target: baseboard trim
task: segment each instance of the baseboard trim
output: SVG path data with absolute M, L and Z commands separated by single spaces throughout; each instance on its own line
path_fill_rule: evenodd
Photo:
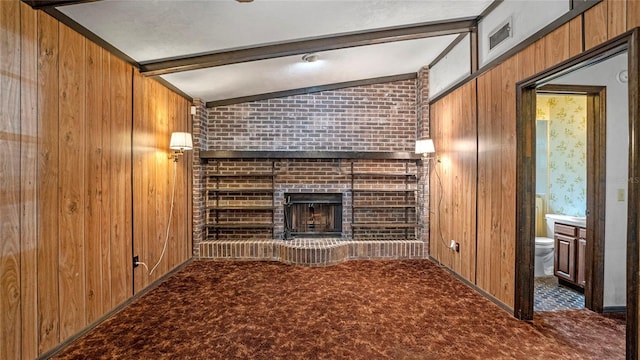
M 74 335 L 68 338 L 53 348 L 35 358 L 38 360 L 47 359 L 56 355 L 69 346 L 84 336 L 96 327 L 116 314 L 152 290 L 156 288 L 171 276 L 183 268 L 195 259 L 190 258 L 150 284 L 145 288 L 140 291 L 112 309 Z
M 503 302 L 479 287 L 475 284 L 464 278 L 455 272 L 453 270 L 437 261 L 438 260 L 429 255 L 429 259 L 447 271 L 451 274 L 457 279 L 492 302 L 502 309 L 506 311 L 513 316 L 514 310 Z

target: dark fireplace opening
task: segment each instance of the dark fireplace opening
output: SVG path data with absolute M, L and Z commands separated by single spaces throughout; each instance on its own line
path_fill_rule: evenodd
M 285 239 L 290 239 L 298 237 L 341 237 L 342 233 L 342 193 L 285 193 L 284 217 L 285 223 L 285 231 L 284 235 Z

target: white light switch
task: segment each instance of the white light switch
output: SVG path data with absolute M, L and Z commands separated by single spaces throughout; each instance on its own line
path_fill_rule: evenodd
M 623 189 L 617 189 L 617 200 L 620 201 L 625 201 L 625 190 Z

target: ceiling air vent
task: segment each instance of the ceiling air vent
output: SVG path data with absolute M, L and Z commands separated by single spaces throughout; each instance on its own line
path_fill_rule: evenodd
M 489 34 L 489 46 L 490 44 L 489 50 L 493 49 L 505 40 L 511 37 L 512 33 L 511 18 L 509 18 L 503 23 L 495 29 Z

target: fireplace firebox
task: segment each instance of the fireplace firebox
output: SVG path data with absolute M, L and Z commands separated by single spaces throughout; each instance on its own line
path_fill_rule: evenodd
M 285 193 L 284 213 L 285 227 L 284 235 L 285 239 L 305 237 L 341 237 L 342 233 L 342 193 Z

